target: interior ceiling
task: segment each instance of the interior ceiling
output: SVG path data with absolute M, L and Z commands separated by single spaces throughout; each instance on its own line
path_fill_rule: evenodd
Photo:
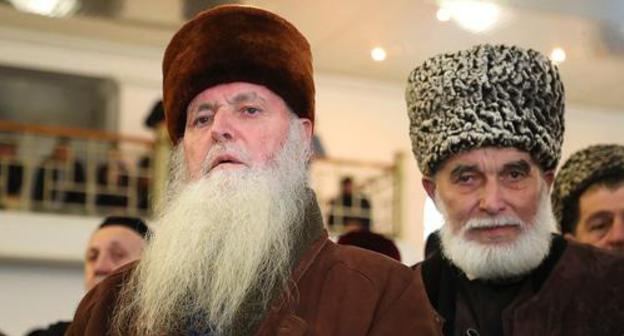
M 547 54 L 557 45 L 565 49 L 568 58 L 560 66 L 567 93 L 568 102 L 606 107 L 624 112 L 624 53 L 619 53 L 617 48 L 624 34 L 624 26 L 617 26 L 624 21 L 624 1 L 580 0 L 524 0 L 506 1 L 499 23 L 486 33 L 476 34 L 465 31 L 452 22 L 439 22 L 436 18 L 437 4 L 432 0 L 373 0 L 341 1 L 321 0 L 296 2 L 280 0 L 252 0 L 245 2 L 275 11 L 293 22 L 309 39 L 312 46 L 317 71 L 329 72 L 366 77 L 403 83 L 412 69 L 433 55 L 465 48 L 481 43 L 504 43 L 533 48 Z M 376 46 L 384 47 L 388 55 L 384 62 L 374 62 L 370 56 L 370 49 Z M 620 34 L 608 35 L 604 31 L 613 32 L 614 28 Z
M 624 0 L 490 0 L 502 5 L 502 15 L 497 25 L 485 33 L 475 34 L 464 30 L 453 22 L 441 22 L 436 19 L 437 0 L 299 0 L 240 0 L 235 2 L 249 4 L 275 11 L 295 24 L 308 38 L 312 47 L 316 72 L 334 73 L 404 84 L 409 72 L 428 57 L 441 53 L 463 49 L 479 43 L 498 43 L 513 44 L 538 50 L 548 55 L 554 47 L 563 47 L 568 57 L 560 66 L 567 93 L 567 101 L 571 103 L 604 107 L 624 113 Z M 144 4 L 146 10 L 139 10 L 145 17 L 146 27 L 157 30 L 152 39 L 144 38 L 136 44 L 154 40 L 160 49 L 179 25 L 166 20 L 159 26 L 154 18 L 167 15 L 167 11 L 157 11 L 156 3 L 184 6 L 185 11 L 196 11 L 202 4 L 207 7 L 227 2 L 220 0 L 147 0 L 117 0 L 124 2 L 132 2 L 133 6 Z M 374 62 L 369 55 L 374 46 L 384 47 L 388 55 L 384 62 Z M 76 34 L 87 34 L 80 29 L 68 29 Z M 134 17 L 133 25 L 142 20 Z

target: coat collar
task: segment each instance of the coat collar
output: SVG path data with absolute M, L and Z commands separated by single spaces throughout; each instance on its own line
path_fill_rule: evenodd
M 423 281 L 430 303 L 446 322 L 443 327 L 444 335 L 453 335 L 453 322 L 455 318 L 456 290 L 456 281 L 460 276 L 464 276 L 461 270 L 460 270 L 447 259 L 443 256 L 442 252 L 438 250 L 425 260 L 414 267 L 416 270 L 420 269 Z M 539 266 L 529 274 L 532 288 L 534 294 L 538 293 L 544 285 L 561 258 L 566 248 L 567 244 L 566 240 L 560 235 L 553 235 L 551 246 L 549 253 Z

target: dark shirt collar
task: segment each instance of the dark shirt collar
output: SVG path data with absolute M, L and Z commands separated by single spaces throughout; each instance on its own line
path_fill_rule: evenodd
M 464 273 L 443 256 L 442 252 L 439 249 L 428 258 L 422 262 L 421 267 L 422 277 L 429 300 L 432 305 L 445 321 L 443 328 L 444 335 L 453 335 L 453 322 L 455 319 L 455 310 L 457 285 L 456 281 L 461 277 L 465 277 Z M 547 256 L 538 267 L 529 274 L 533 293 L 538 293 L 561 257 L 567 245 L 566 241 L 561 235 L 553 234 L 551 247 Z

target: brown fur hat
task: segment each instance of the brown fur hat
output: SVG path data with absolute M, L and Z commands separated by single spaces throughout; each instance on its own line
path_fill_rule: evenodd
M 219 84 L 241 81 L 265 86 L 283 99 L 297 116 L 314 121 L 314 89 L 312 58 L 310 47 L 305 37 L 291 24 L 284 19 L 268 11 L 248 6 L 232 5 L 224 5 L 203 12 L 187 23 L 174 35 L 165 52 L 163 63 L 163 98 L 167 125 L 172 142 L 176 144 L 184 135 L 187 107 L 194 97 L 206 89 Z

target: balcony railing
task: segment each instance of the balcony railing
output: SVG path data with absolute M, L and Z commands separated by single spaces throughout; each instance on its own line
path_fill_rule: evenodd
M 168 146 L 166 133 L 159 133 L 155 141 L 144 138 L 91 130 L 23 124 L 0 120 L 0 208 L 24 211 L 61 213 L 98 216 L 116 214 L 150 217 L 153 201 L 159 198 L 167 171 Z M 310 172 L 310 184 L 315 191 L 326 221 L 333 217 L 329 229 L 334 234 L 343 233 L 347 218 L 363 219 L 369 223 L 372 230 L 391 236 L 398 236 L 401 218 L 402 155 L 397 155 L 393 163 L 386 163 L 317 157 L 313 159 Z M 340 180 L 346 176 L 353 177 L 353 201 L 347 206 L 340 200 Z
M 123 214 L 149 216 L 151 207 L 150 195 L 153 188 L 153 163 L 154 143 L 149 139 L 131 136 L 125 136 L 102 131 L 24 124 L 4 121 L 0 121 L 0 207 L 7 209 L 42 212 L 56 212 L 86 215 Z

